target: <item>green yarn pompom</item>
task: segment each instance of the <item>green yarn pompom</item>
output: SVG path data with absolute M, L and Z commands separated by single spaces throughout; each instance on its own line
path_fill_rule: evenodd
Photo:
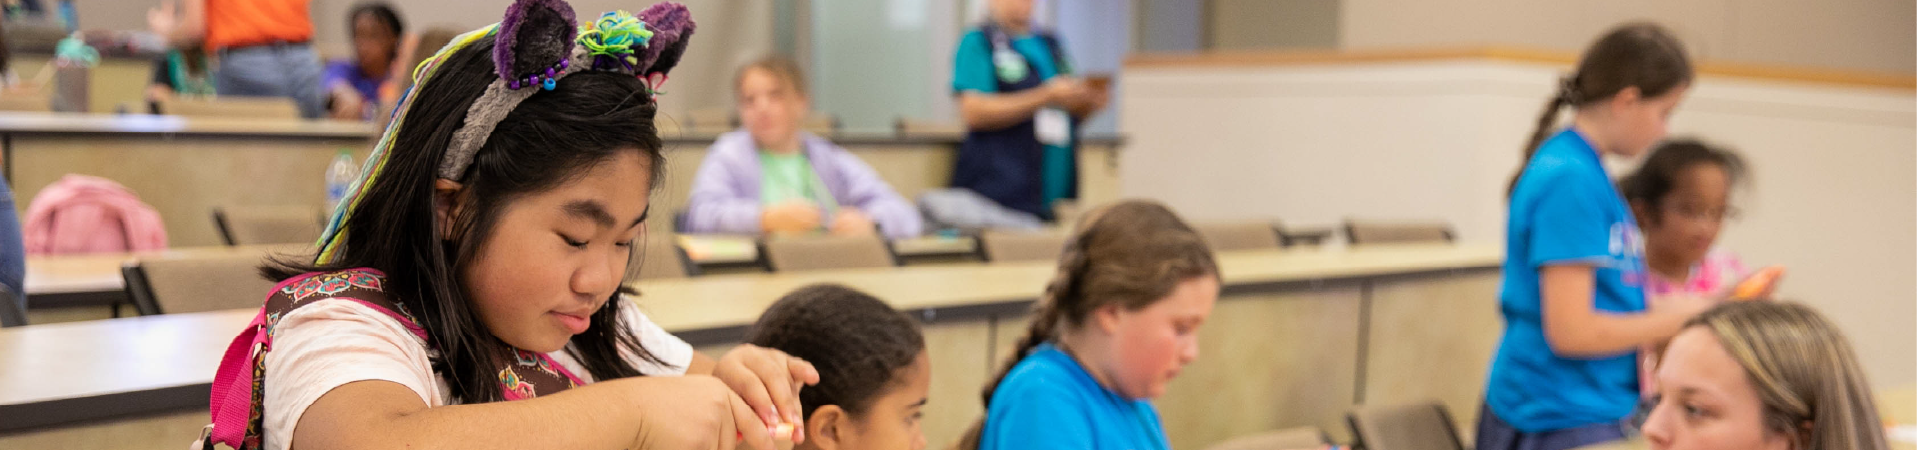
M 614 11 L 605 13 L 589 24 L 583 24 L 576 42 L 595 59 L 595 67 L 602 69 L 615 69 L 606 63 L 617 61 L 619 66 L 630 69 L 637 61 L 633 54 L 636 47 L 645 45 L 654 33 L 646 28 L 646 24 L 626 11 Z

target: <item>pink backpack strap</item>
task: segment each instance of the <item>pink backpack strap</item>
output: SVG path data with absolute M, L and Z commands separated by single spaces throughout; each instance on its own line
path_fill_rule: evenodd
M 211 443 L 221 443 L 233 448 L 240 448 L 252 399 L 252 373 L 247 366 L 252 352 L 261 345 L 261 329 L 264 323 L 265 312 L 264 308 L 241 333 L 233 339 L 224 355 L 211 388 L 209 401 L 212 426 L 206 438 L 212 442 L 203 443 L 203 448 L 212 450 Z
M 368 267 L 333 272 L 305 274 L 279 282 L 266 299 L 260 312 L 230 344 L 221 362 L 210 392 L 209 402 L 212 425 L 201 442 L 202 448 L 211 449 L 213 444 L 222 444 L 235 449 L 248 450 L 261 448 L 263 399 L 264 357 L 271 350 L 274 327 L 281 317 L 299 307 L 333 299 L 355 301 L 392 317 L 421 339 L 426 339 L 425 331 L 402 304 L 395 302 L 384 290 L 384 274 Z

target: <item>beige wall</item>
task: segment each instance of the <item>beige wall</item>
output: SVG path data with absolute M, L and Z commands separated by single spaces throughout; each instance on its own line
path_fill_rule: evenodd
M 1122 131 L 1130 140 L 1120 168 L 1121 195 L 1162 198 L 1195 220 L 1270 217 L 1297 224 L 1332 224 L 1344 218 L 1441 218 L 1456 225 L 1464 241 L 1501 241 L 1505 217 L 1503 185 L 1519 163 L 1519 148 L 1561 67 L 1482 60 L 1410 63 L 1209 68 L 1129 67 L 1121 101 Z M 1876 384 L 1907 385 L 1915 378 L 1915 136 L 1914 91 L 1805 84 L 1705 76 L 1673 118 L 1673 133 L 1697 136 L 1739 149 L 1753 167 L 1753 185 L 1734 200 L 1746 213 L 1722 235 L 1722 245 L 1743 255 L 1750 265 L 1782 264 L 1790 268 L 1783 295 L 1813 304 L 1847 329 Z
M 1912 73 L 1915 65 L 1915 2 L 1886 0 L 1805 1 L 1801 0 L 1631 0 L 1596 2 L 1567 2 L 1519 0 L 1428 0 L 1424 1 L 1344 0 L 1340 16 L 1341 47 L 1351 49 L 1420 46 L 1500 44 L 1542 46 L 1577 52 L 1603 30 L 1621 21 L 1653 19 L 1672 27 L 1696 54 L 1707 59 L 1905 72 Z
M 1339 18 L 1340 0 L 1212 0 L 1206 3 L 1205 41 L 1208 48 L 1221 50 L 1291 48 L 1330 48 L 1338 46 L 1340 37 Z
M 692 12 L 699 27 L 691 48 L 673 75 L 661 104 L 663 112 L 677 113 L 695 108 L 731 105 L 730 80 L 734 67 L 773 51 L 773 4 L 761 1 L 682 0 Z M 510 0 L 385 0 L 399 11 L 411 33 L 437 26 L 446 26 L 464 31 L 498 21 Z M 138 30 L 146 28 L 145 14 L 148 8 L 159 4 L 159 0 L 75 1 L 83 26 L 90 29 Z M 360 0 L 310 0 L 317 49 L 325 55 L 341 56 L 349 52 L 346 13 Z M 584 21 L 602 12 L 618 9 L 637 11 L 656 2 L 650 1 L 572 0 L 578 18 Z

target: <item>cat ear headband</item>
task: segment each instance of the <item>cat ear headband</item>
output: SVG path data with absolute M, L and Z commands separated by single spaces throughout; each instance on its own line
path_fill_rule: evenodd
M 678 63 L 696 26 L 685 6 L 671 1 L 656 4 L 635 15 L 622 11 L 606 12 L 590 23 L 576 25 L 573 8 L 562 0 L 516 0 L 507 10 L 501 22 L 457 36 L 413 71 L 414 85 L 402 99 L 362 171 L 361 179 L 335 208 L 318 244 L 321 248 L 315 263 L 326 264 L 336 256 L 346 220 L 359 204 L 367 187 L 382 174 L 396 136 L 412 104 L 412 93 L 432 78 L 448 56 L 488 36 L 496 36 L 492 54 L 497 77 L 468 109 L 461 127 L 455 132 L 437 170 L 438 177 L 458 182 L 494 129 L 520 103 L 539 92 L 557 88 L 559 79 L 587 70 L 635 75 L 647 86 L 649 98 L 659 95 L 670 70 Z

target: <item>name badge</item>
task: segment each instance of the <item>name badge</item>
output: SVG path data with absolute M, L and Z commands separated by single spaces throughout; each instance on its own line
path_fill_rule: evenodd
M 1067 146 L 1070 139 L 1070 117 L 1066 111 L 1055 108 L 1043 108 L 1035 114 L 1035 136 L 1043 144 L 1055 146 Z

